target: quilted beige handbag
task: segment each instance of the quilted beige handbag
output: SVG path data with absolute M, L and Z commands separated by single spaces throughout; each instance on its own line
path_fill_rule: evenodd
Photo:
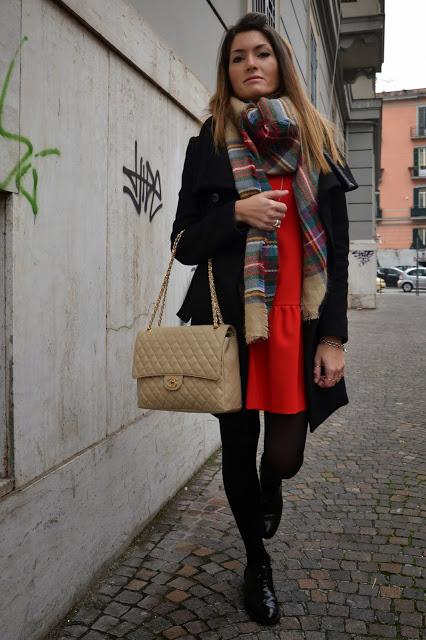
M 228 324 L 224 324 L 216 295 L 211 258 L 208 262 L 208 270 L 213 319 L 213 325 L 202 325 L 167 327 L 161 325 L 169 279 L 178 243 L 184 231 L 180 231 L 174 243 L 171 258 L 151 317 L 147 329 L 139 331 L 135 342 L 132 374 L 137 380 L 138 404 L 139 408 L 172 411 L 212 413 L 234 412 L 241 409 L 242 405 L 237 336 L 234 327 Z M 156 314 L 160 307 L 158 326 L 152 327 Z

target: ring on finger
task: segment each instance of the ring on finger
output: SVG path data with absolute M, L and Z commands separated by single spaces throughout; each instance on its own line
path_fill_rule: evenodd
M 281 224 L 280 220 L 278 219 L 276 219 L 273 225 L 276 228 L 280 228 Z

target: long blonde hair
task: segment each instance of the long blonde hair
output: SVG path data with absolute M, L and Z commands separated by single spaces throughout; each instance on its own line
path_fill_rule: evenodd
M 329 166 L 322 152 L 327 151 L 335 162 L 343 163 L 342 155 L 339 150 L 336 142 L 337 134 L 335 125 L 320 114 L 307 97 L 298 77 L 293 58 L 291 46 L 277 31 L 267 24 L 265 15 L 257 12 L 251 12 L 242 17 L 235 26 L 230 27 L 223 38 L 219 53 L 216 91 L 209 101 L 209 112 L 213 117 L 213 136 L 215 149 L 226 148 L 225 137 L 225 125 L 227 118 L 232 117 L 230 99 L 233 94 L 228 72 L 231 46 L 235 36 L 240 33 L 252 30 L 260 31 L 268 40 L 276 56 L 279 70 L 280 84 L 278 91 L 272 97 L 286 96 L 293 109 L 293 115 L 298 125 L 303 155 L 309 168 L 315 167 L 327 174 L 330 170 Z

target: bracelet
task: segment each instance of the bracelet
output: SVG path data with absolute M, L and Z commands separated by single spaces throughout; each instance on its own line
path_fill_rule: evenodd
M 333 347 L 343 350 L 345 352 L 347 352 L 347 348 L 342 344 L 328 340 L 324 338 L 323 338 L 319 340 L 320 344 L 326 344 Z

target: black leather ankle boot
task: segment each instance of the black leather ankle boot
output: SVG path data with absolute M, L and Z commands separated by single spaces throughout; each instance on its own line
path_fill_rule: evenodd
M 283 507 L 282 490 L 282 484 L 281 477 L 273 471 L 266 468 L 263 455 L 262 455 L 260 467 L 260 482 L 262 494 L 263 530 L 263 538 L 268 539 L 273 537 L 277 530 L 281 520 Z
M 244 606 L 251 619 L 262 625 L 269 625 L 276 624 L 280 618 L 280 612 L 274 589 L 271 566 L 269 561 L 265 560 L 260 562 L 250 563 L 247 565 L 244 573 Z

